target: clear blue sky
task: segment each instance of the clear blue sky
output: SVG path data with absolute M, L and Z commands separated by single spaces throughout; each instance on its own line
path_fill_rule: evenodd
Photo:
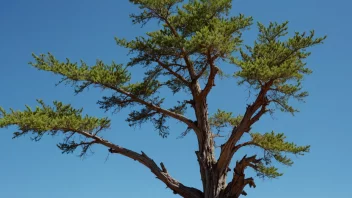
M 329 35 L 326 43 L 312 49 L 313 54 L 309 59 L 308 65 L 315 72 L 305 80 L 304 87 L 311 93 L 305 104 L 298 104 L 301 111 L 294 117 L 287 114 L 277 113 L 273 120 L 270 116 L 261 120 L 255 129 L 264 132 L 273 130 L 286 133 L 290 141 L 312 145 L 311 153 L 296 160 L 293 167 L 282 169 L 286 175 L 277 180 L 257 181 L 257 188 L 248 190 L 248 197 L 293 198 L 329 198 L 333 197 L 352 198 L 351 165 L 352 138 L 351 129 L 351 78 L 352 14 L 350 10 L 352 3 L 347 0 L 299 0 L 293 1 L 271 0 L 234 0 L 233 14 L 242 13 L 253 16 L 255 20 L 263 22 L 290 20 L 290 31 L 301 31 L 315 29 L 318 35 Z M 132 38 L 146 31 L 151 31 L 156 26 L 148 26 L 144 29 L 131 25 L 128 15 L 137 10 L 128 1 L 116 0 L 95 1 L 91 0 L 78 1 L 66 0 L 0 0 L 0 79 L 1 89 L 0 106 L 6 108 L 23 109 L 24 104 L 35 105 L 35 99 L 40 98 L 48 102 L 55 100 L 71 103 L 76 107 L 85 107 L 85 112 L 93 115 L 104 116 L 103 112 L 94 103 L 102 96 L 102 92 L 93 89 L 75 97 L 72 88 L 62 85 L 54 87 L 59 78 L 52 74 L 38 71 L 26 64 L 32 60 L 31 53 L 43 53 L 50 52 L 62 60 L 67 57 L 77 61 L 81 59 L 93 64 L 97 58 L 110 63 L 113 60 L 120 63 L 127 62 L 126 51 L 115 46 L 114 36 Z M 102 197 L 106 198 L 125 197 L 138 198 L 175 197 L 150 171 L 134 161 L 115 155 L 108 156 L 107 150 L 99 147 L 95 147 L 95 154 L 83 160 L 73 155 L 62 155 L 55 145 L 61 137 L 45 137 L 41 142 L 31 142 L 28 137 L 12 140 L 12 133 L 16 128 L 12 127 L 7 129 L 0 129 L 0 198 L 73 198 L 82 197 L 89 198 Z M 149 124 L 140 129 L 129 128 L 124 121 L 127 110 L 120 114 L 109 116 L 113 119 L 112 129 L 103 136 L 118 144 L 138 151 L 142 150 L 159 162 L 163 161 L 173 176 L 187 185 L 200 187 L 199 171 L 194 153 L 196 147 L 194 135 L 181 139 L 176 139 L 184 128 L 178 124 L 172 125 L 171 136 L 167 139 L 161 139 Z M 242 89 L 235 88 L 235 81 L 219 81 L 209 102 L 211 113 L 218 108 L 224 108 L 238 114 L 243 112 L 246 102 L 247 93 Z M 245 33 L 246 42 L 251 43 L 257 32 L 254 25 L 252 29 Z M 134 74 L 138 76 L 143 70 L 135 70 Z

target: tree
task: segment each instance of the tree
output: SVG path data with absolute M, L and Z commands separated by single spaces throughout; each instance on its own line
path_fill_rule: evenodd
M 141 13 L 130 15 L 134 23 L 143 25 L 154 19 L 162 25 L 160 30 L 147 33 L 145 37 L 138 37 L 130 41 L 116 38 L 117 45 L 128 49 L 134 55 L 126 65 L 113 63 L 106 64 L 99 60 L 94 66 L 89 66 L 84 62 L 74 63 L 69 60 L 59 61 L 51 54 L 33 55 L 34 61 L 30 63 L 35 68 L 62 76 L 62 81 L 73 85 L 77 94 L 92 86 L 113 91 L 111 95 L 102 97 L 98 103 L 103 110 L 116 112 L 127 107 L 133 107 L 126 121 L 132 126 L 152 122 L 162 137 L 167 137 L 169 132 L 168 119 L 174 119 L 184 124 L 187 129 L 181 134 L 195 133 L 198 145 L 196 156 L 199 166 L 203 189 L 198 189 L 186 186 L 174 179 L 163 164 L 158 165 L 147 154 L 136 152 L 102 138 L 100 134 L 110 126 L 110 120 L 106 118 L 98 118 L 82 114 L 82 109 L 76 109 L 69 105 L 57 101 L 50 105 L 39 99 L 36 109 L 27 108 L 21 111 L 0 109 L 0 128 L 16 125 L 20 131 L 14 133 L 14 138 L 29 134 L 38 142 L 44 134 L 52 135 L 63 134 L 64 140 L 56 146 L 64 153 L 71 153 L 81 147 L 81 157 L 94 145 L 105 146 L 110 153 L 119 154 L 137 161 L 150 169 L 152 173 L 176 194 L 189 198 L 236 198 L 247 194 L 244 190 L 245 186 L 256 187 L 254 180 L 245 173 L 246 168 L 254 169 L 259 177 L 276 178 L 282 175 L 274 165 L 273 160 L 284 165 L 290 166 L 294 163 L 287 154 L 302 155 L 309 151 L 309 146 L 299 146 L 294 143 L 285 141 L 284 133 L 258 133 L 251 130 L 252 126 L 264 115 L 274 113 L 276 109 L 294 114 L 297 110 L 289 103 L 293 99 L 302 100 L 309 94 L 302 90 L 301 82 L 304 76 L 310 74 L 311 70 L 306 67 L 305 59 L 311 54 L 306 49 L 322 42 L 326 37 L 315 37 L 313 30 L 309 34 L 296 32 L 293 36 L 288 37 L 288 23 L 271 23 L 267 26 L 258 22 L 259 36 L 252 46 L 242 46 L 241 33 L 252 25 L 253 19 L 244 15 L 229 16 L 232 0 L 192 0 L 185 2 L 181 0 L 129 0 L 140 7 Z M 219 77 L 234 77 L 238 79 L 238 85 L 248 84 L 255 96 L 242 115 L 233 116 L 231 112 L 219 110 L 213 115 L 209 116 L 207 98 Z M 244 156 L 230 169 L 230 163 L 237 151 L 248 146 L 252 146 L 263 150 L 263 156 Z M 166 107 L 162 93 L 169 91 L 176 94 L 186 94 L 187 98 L 170 107 Z M 132 82 L 129 68 L 140 65 L 146 70 L 142 82 Z M 225 63 L 232 65 L 238 70 L 232 74 L 225 73 L 220 65 Z M 226 137 L 222 142 L 219 156 L 215 156 L 217 138 Z M 250 141 L 243 141 L 243 136 L 250 136 Z M 227 131 L 229 136 L 223 135 Z

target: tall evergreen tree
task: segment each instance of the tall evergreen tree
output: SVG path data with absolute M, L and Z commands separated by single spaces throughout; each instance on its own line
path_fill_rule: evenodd
M 64 140 L 57 146 L 64 153 L 71 153 L 80 147 L 82 157 L 93 144 L 106 147 L 110 153 L 119 154 L 137 161 L 149 169 L 160 180 L 176 194 L 188 198 L 236 198 L 247 194 L 244 190 L 245 186 L 256 187 L 254 178 L 247 176 L 246 169 L 253 169 L 259 177 L 276 178 L 282 175 L 275 166 L 275 162 L 290 166 L 294 163 L 287 154 L 302 155 L 309 151 L 309 146 L 301 146 L 285 141 L 284 133 L 258 133 L 251 130 L 252 126 L 264 115 L 279 110 L 294 114 L 297 110 L 289 103 L 293 99 L 302 100 L 309 94 L 302 90 L 301 82 L 304 76 L 311 73 L 304 60 L 311 54 L 306 49 L 322 42 L 326 37 L 314 37 L 314 30 L 307 34 L 295 32 L 293 36 L 288 36 L 287 23 L 271 23 L 266 26 L 258 22 L 259 36 L 252 46 L 243 46 L 240 33 L 252 25 L 253 19 L 244 15 L 228 16 L 232 5 L 232 0 L 129 0 L 140 7 L 141 13 L 131 15 L 133 23 L 143 25 L 154 19 L 161 24 L 160 29 L 129 41 L 124 39 L 116 38 L 117 45 L 129 49 L 133 56 L 126 65 L 113 63 L 106 64 L 99 60 L 94 66 L 89 66 L 84 62 L 76 63 L 69 60 L 63 61 L 58 60 L 51 54 L 33 55 L 34 61 L 30 63 L 33 67 L 62 76 L 62 82 L 72 83 L 77 94 L 91 86 L 111 90 L 111 95 L 102 97 L 98 103 L 103 110 L 118 110 L 134 106 L 126 120 L 131 126 L 151 121 L 162 137 L 166 137 L 169 132 L 168 119 L 174 119 L 184 124 L 187 129 L 182 135 L 193 133 L 197 136 L 198 149 L 196 153 L 203 189 L 198 189 L 186 186 L 175 179 L 162 163 L 158 164 L 143 152 L 139 153 L 126 148 L 102 138 L 100 134 L 110 126 L 110 120 L 106 118 L 98 118 L 82 114 L 82 109 L 76 109 L 69 105 L 57 101 L 50 105 L 38 99 L 39 104 L 35 109 L 27 108 L 21 111 L 0 109 L 0 127 L 18 125 L 19 132 L 14 132 L 14 138 L 29 134 L 38 142 L 44 134 L 54 135 L 63 134 Z M 207 98 L 219 77 L 224 75 L 237 78 L 239 86 L 244 84 L 249 85 L 255 97 L 239 117 L 220 109 L 213 115 L 209 116 Z M 231 161 L 240 149 L 250 146 L 263 150 L 263 155 L 244 156 L 231 167 Z M 182 93 L 188 97 L 171 107 L 166 107 L 162 93 L 169 90 L 174 94 Z M 142 65 L 145 70 L 142 82 L 132 82 L 129 68 Z M 215 155 L 216 138 L 221 130 L 230 132 L 220 148 L 219 156 Z M 222 71 L 221 65 L 227 63 L 237 68 L 237 72 L 229 75 Z M 242 141 L 245 135 L 250 137 L 250 141 Z M 185 115 L 195 115 L 190 118 Z

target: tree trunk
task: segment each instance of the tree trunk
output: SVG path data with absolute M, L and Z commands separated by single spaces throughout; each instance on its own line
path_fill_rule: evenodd
M 219 188 L 218 175 L 216 171 L 216 161 L 214 153 L 215 148 L 214 147 L 213 133 L 211 132 L 209 123 L 208 122 L 208 112 L 206 99 L 202 99 L 195 102 L 195 107 L 197 118 L 198 126 L 201 131 L 201 136 L 197 138 L 200 143 L 199 146 L 199 151 L 196 151 L 197 158 L 200 166 L 201 178 L 202 178 L 203 186 L 204 198 L 219 198 L 219 195 L 221 188 Z

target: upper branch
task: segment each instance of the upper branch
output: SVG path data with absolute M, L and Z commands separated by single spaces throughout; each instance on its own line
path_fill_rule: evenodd
M 130 80 L 129 74 L 127 73 L 126 69 L 119 65 L 114 64 L 110 65 L 106 65 L 99 61 L 94 67 L 89 67 L 84 63 L 80 66 L 77 65 L 77 63 L 71 63 L 68 59 L 66 63 L 57 61 L 54 56 L 49 53 L 48 56 L 43 55 L 37 56 L 33 55 L 37 63 L 30 63 L 35 67 L 41 70 L 49 71 L 63 76 L 65 80 L 70 82 L 74 84 L 81 82 L 83 83 L 79 87 L 79 91 L 81 91 L 85 88 L 91 85 L 97 85 L 103 88 L 107 88 L 117 92 L 125 96 L 129 97 L 129 100 L 145 106 L 146 107 L 166 116 L 168 116 L 178 120 L 184 123 L 189 127 L 195 130 L 197 130 L 196 126 L 193 121 L 187 118 L 182 115 L 168 110 L 154 104 L 150 102 L 139 96 L 127 91 L 123 87 L 123 85 Z
M 178 73 L 174 71 L 170 68 L 170 65 L 164 63 L 158 59 L 157 62 L 160 66 L 167 70 L 170 74 L 174 75 L 177 79 L 181 80 L 185 85 L 189 86 L 190 82 L 183 77 L 183 76 Z
M 195 80 L 196 78 L 196 73 L 192 63 L 184 47 L 182 47 L 181 50 L 183 57 L 184 60 L 187 66 L 187 68 L 189 72 L 189 74 L 192 80 Z M 169 28 L 175 37 L 178 38 L 180 37 L 177 31 L 172 25 L 168 19 L 167 17 L 161 17 L 161 20 L 163 20 Z
M 192 129 L 196 129 L 197 126 L 195 125 L 193 121 L 185 117 L 184 116 L 160 107 L 141 99 L 134 95 L 122 89 L 113 87 L 108 87 L 120 93 L 130 97 L 130 98 L 136 102 L 146 106 L 146 107 L 156 111 L 167 116 L 169 116 L 178 120 L 184 123 L 188 126 L 192 128 Z
M 201 93 L 201 97 L 204 98 L 208 95 L 211 89 L 215 84 L 215 79 L 217 72 L 218 74 L 219 68 L 215 66 L 214 61 L 217 57 L 216 56 L 212 57 L 210 53 L 210 50 L 208 50 L 207 53 L 207 59 L 210 66 L 210 72 L 207 83 L 205 87 L 202 91 Z
M 263 115 L 267 112 L 269 111 L 265 108 L 269 105 L 270 101 L 265 97 L 263 102 L 262 103 L 261 108 L 250 120 L 250 125 L 252 125 L 260 119 L 262 115 Z
M 302 99 L 308 94 L 305 92 L 301 92 L 301 81 L 304 75 L 311 73 L 311 70 L 306 67 L 304 60 L 311 54 L 305 50 L 307 48 L 322 43 L 326 37 L 314 38 L 314 30 L 308 35 L 296 32 L 294 36 L 286 41 L 283 41 L 279 38 L 287 35 L 287 22 L 282 24 L 272 23 L 267 27 L 259 23 L 259 36 L 253 47 L 247 47 L 248 54 L 240 49 L 242 60 L 238 61 L 236 60 L 233 62 L 241 68 L 234 76 L 242 78 L 241 83 L 247 82 L 250 85 L 261 89 L 254 103 L 248 106 L 244 116 L 240 124 L 234 128 L 228 141 L 222 147 L 221 153 L 218 162 L 218 170 L 223 174 L 234 154 L 236 144 L 245 132 L 248 132 L 253 124 L 259 120 L 261 116 L 267 112 L 266 106 L 273 102 L 282 106 L 281 110 L 293 113 L 295 110 L 287 103 L 290 98 Z M 273 89 L 277 90 L 272 92 Z
M 142 19 L 139 21 L 143 21 L 148 20 L 152 18 L 156 18 L 160 20 L 161 21 L 165 22 L 166 26 L 170 29 L 172 33 L 176 38 L 180 38 L 180 36 L 176 29 L 171 23 L 168 19 L 171 13 L 170 10 L 173 5 L 175 4 L 171 4 L 165 8 L 166 7 L 159 7 L 159 9 L 154 6 L 153 4 L 147 4 L 149 3 L 145 4 L 141 4 L 144 6 L 141 6 L 149 11 L 149 12 L 150 13 L 145 16 L 143 16 L 143 14 L 136 18 L 140 18 Z M 196 76 L 196 73 L 191 60 L 190 59 L 184 47 L 181 47 L 180 51 L 181 50 L 183 58 L 187 66 L 191 79 L 194 80 Z
M 273 82 L 274 81 L 270 81 L 263 86 L 262 86 L 261 90 L 258 95 L 256 99 L 252 104 L 248 106 L 246 111 L 241 122 L 240 123 L 237 127 L 234 127 L 230 137 L 226 143 L 221 147 L 221 151 L 217 166 L 220 173 L 223 173 L 226 169 L 232 158 L 235 151 L 234 147 L 235 149 L 236 144 L 245 132 L 248 132 L 250 129 L 252 124 L 254 124 L 266 111 L 265 107 L 269 104 L 267 98 L 266 99 L 266 94 Z M 257 114 L 255 114 L 260 107 L 262 107 Z

